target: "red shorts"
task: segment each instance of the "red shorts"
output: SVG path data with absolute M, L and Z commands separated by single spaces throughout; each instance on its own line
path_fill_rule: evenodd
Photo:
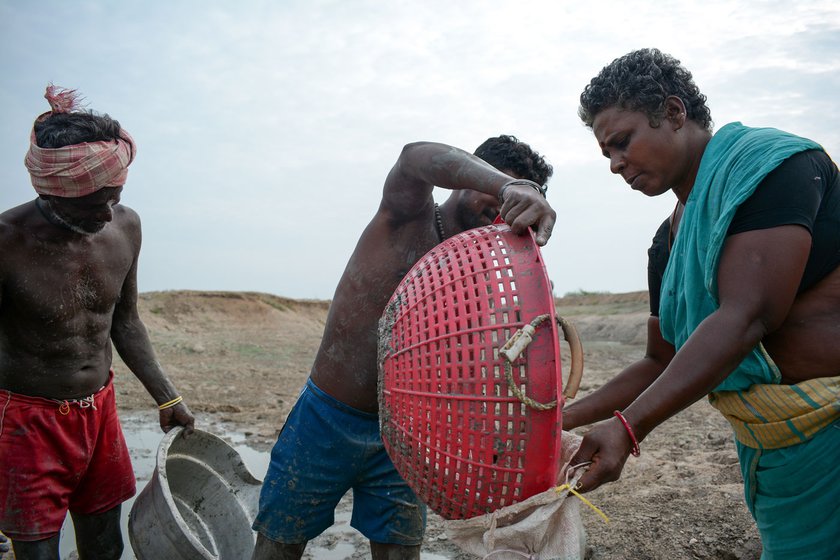
M 49 399 L 22 395 L 0 389 L 0 530 L 13 540 L 30 541 L 50 538 L 59 533 L 67 512 L 91 515 L 106 512 L 133 496 L 135 492 L 135 479 L 127 447 L 116 411 L 112 379 L 108 384 L 93 396 L 66 404 Z

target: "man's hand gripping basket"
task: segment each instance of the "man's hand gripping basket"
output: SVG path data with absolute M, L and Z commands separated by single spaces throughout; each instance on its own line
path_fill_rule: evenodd
M 400 283 L 387 306 L 380 323 L 379 372 L 380 425 L 384 444 L 399 473 L 426 504 L 445 519 L 463 519 L 482 515 L 523 500 L 557 484 L 563 403 L 577 392 L 582 372 L 582 350 L 574 327 L 555 315 L 552 291 L 538 246 L 531 235 L 516 236 L 505 224 L 468 230 L 438 245 L 418 261 Z M 571 350 L 571 370 L 565 393 L 562 388 L 558 327 L 562 328 Z

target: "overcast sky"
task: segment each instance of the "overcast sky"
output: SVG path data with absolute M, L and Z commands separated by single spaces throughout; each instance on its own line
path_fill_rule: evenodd
M 579 290 L 621 292 L 646 289 L 646 250 L 654 232 L 676 203 L 671 193 L 652 199 L 631 191 L 608 167 L 591 134 L 575 116 L 580 91 L 606 63 L 636 48 L 657 47 L 683 61 L 706 96 L 717 128 L 736 119 L 750 126 L 773 126 L 815 139 L 837 160 L 840 149 L 840 1 L 812 1 L 564 2 L 287 0 L 279 1 L 0 1 L 0 58 L 3 125 L 0 129 L 0 209 L 12 208 L 35 197 L 23 164 L 33 117 L 49 109 L 42 95 L 48 82 L 80 90 L 91 108 L 117 118 L 138 142 L 138 155 L 130 170 L 122 201 L 139 212 L 145 229 L 138 284 L 141 291 L 180 289 L 261 291 L 294 298 L 330 299 L 357 238 L 378 207 L 383 180 L 404 144 L 418 140 L 440 141 L 471 151 L 487 137 L 504 133 L 519 136 L 546 157 L 555 168 L 547 197 L 559 215 L 555 235 L 543 252 L 557 295 Z

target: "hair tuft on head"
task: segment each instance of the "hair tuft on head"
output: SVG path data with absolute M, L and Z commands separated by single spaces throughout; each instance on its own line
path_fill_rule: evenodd
M 60 87 L 50 83 L 46 89 L 45 97 L 50 105 L 51 110 L 54 114 L 63 113 L 70 113 L 81 109 L 83 100 L 75 89 L 69 89 Z

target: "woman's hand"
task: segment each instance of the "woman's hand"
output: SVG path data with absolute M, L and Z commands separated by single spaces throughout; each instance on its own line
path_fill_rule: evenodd
M 625 463 L 634 445 L 625 428 L 617 418 L 613 418 L 597 425 L 584 436 L 579 449 L 570 464 L 575 465 L 592 461 L 587 472 L 580 480 L 574 489 L 580 492 L 587 492 L 595 489 L 607 482 L 611 482 L 619 479 Z

